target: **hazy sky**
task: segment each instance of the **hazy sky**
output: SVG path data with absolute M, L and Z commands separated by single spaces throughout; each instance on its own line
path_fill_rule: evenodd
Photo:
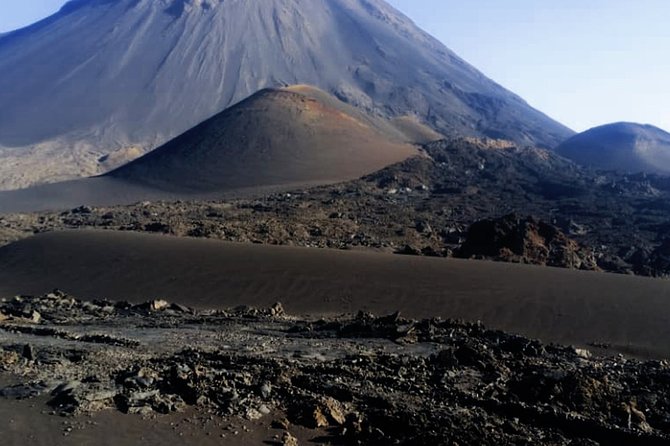
M 387 0 L 465 59 L 504 86 L 519 94 L 532 105 L 577 131 L 605 123 L 623 120 L 650 123 L 670 130 L 670 0 Z M 0 33 L 31 23 L 55 11 L 63 4 L 64 0 L 5 0 L 0 8 Z

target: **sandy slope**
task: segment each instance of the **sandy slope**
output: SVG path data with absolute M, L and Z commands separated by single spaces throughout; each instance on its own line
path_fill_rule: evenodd
M 156 446 L 168 444 L 172 446 L 189 446 L 195 444 L 202 446 L 229 445 L 234 446 L 256 446 L 262 444 L 271 444 L 276 435 L 281 435 L 283 431 L 270 428 L 272 417 L 253 422 L 242 420 L 227 421 L 191 410 L 185 413 L 179 413 L 166 416 L 152 416 L 148 419 L 135 415 L 125 415 L 116 411 L 107 411 L 69 420 L 45 412 L 46 402 L 41 398 L 36 400 L 24 401 L 0 400 L 0 436 L 4 446 L 23 446 L 28 444 L 36 446 Z M 303 442 L 324 434 L 320 431 L 310 431 L 305 428 L 292 427 L 293 434 Z
M 0 249 L 0 296 L 11 296 L 18 293 L 39 293 L 58 287 L 84 298 L 100 297 L 138 301 L 161 297 L 199 307 L 235 306 L 240 304 L 269 305 L 278 300 L 283 302 L 289 312 L 319 314 L 366 310 L 382 313 L 398 310 L 411 317 L 435 316 L 484 320 L 487 325 L 554 342 L 584 344 L 593 342 L 611 344 L 611 350 L 653 357 L 670 356 L 670 282 L 634 277 L 495 263 L 406 257 L 366 252 L 350 252 L 235 244 L 129 233 L 79 231 L 40 235 Z
M 67 181 L 53 184 L 42 185 L 24 189 L 8 191 L 0 191 L 0 214 L 18 212 L 31 212 L 69 209 L 83 205 L 126 204 L 147 200 L 166 199 L 175 198 L 169 194 L 119 180 L 99 177 Z
M 328 183 L 354 179 L 418 154 L 418 150 L 412 145 L 404 143 L 405 136 L 391 126 L 389 122 L 360 112 L 323 92 L 303 86 L 301 91 L 281 90 L 264 90 L 199 125 L 145 156 L 112 172 L 108 176 L 154 187 L 178 192 L 191 191 L 222 191 L 247 187 L 272 186 L 300 183 Z
M 382 0 L 196 0 L 80 0 L 70 2 L 59 12 L 35 25 L 0 36 L 0 147 L 21 149 L 0 155 L 0 188 L 24 187 L 35 182 L 103 173 L 117 153 L 128 154 L 152 149 L 263 88 L 305 83 L 317 86 L 355 106 L 390 117 L 412 114 L 442 133 L 497 136 L 528 144 L 555 146 L 573 133 L 528 105 L 522 99 L 494 83 Z M 45 168 L 44 160 L 60 159 L 59 165 Z M 7 169 L 8 159 L 15 167 Z
M 210 200 L 233 199 L 251 197 L 260 197 L 268 194 L 312 187 L 323 184 L 319 181 L 284 184 L 280 186 L 268 186 L 237 188 L 212 192 L 201 192 L 189 191 L 181 193 L 166 191 L 121 179 L 117 179 L 109 177 L 95 177 L 50 184 L 46 184 L 18 190 L 0 191 L 0 214 L 69 210 L 83 205 L 92 206 L 107 206 L 126 205 L 139 202 L 161 200 L 170 201 L 181 200 Z
M 625 173 L 637 173 L 670 174 L 670 133 L 653 126 L 633 123 L 621 122 L 593 128 L 574 136 L 563 143 L 556 148 L 557 153 L 580 164 L 604 170 L 614 170 Z
M 406 141 L 431 139 L 429 129 L 417 122 L 397 127 L 390 121 L 361 111 L 320 90 L 303 85 L 279 90 L 264 90 L 206 121 L 145 156 L 102 177 L 75 180 L 12 191 L 0 191 L 0 213 L 69 209 L 83 204 L 92 205 L 126 204 L 145 200 L 237 197 L 271 191 L 333 183 L 357 178 L 419 154 L 418 148 Z

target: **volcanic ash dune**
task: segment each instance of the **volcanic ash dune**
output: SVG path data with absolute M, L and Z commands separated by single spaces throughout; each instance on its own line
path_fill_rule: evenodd
M 140 302 L 156 297 L 200 308 L 223 308 L 245 305 L 268 307 L 279 299 L 292 314 L 336 314 L 361 310 L 384 314 L 399 310 L 408 317 L 445 317 L 481 320 L 487 325 L 552 342 L 568 344 L 605 346 L 611 351 L 659 358 L 670 354 L 670 283 L 664 280 L 491 262 L 435 259 L 363 252 L 237 244 L 214 241 L 107 231 L 75 231 L 40 235 L 0 248 L 0 298 L 21 294 L 39 295 L 57 287 L 87 299 L 102 298 Z
M 386 121 L 365 115 L 322 92 L 308 87 L 297 87 L 262 91 L 197 126 L 151 153 L 112 172 L 108 176 L 167 190 L 188 191 L 213 191 L 229 189 L 270 186 L 329 183 L 357 178 L 419 153 L 415 147 L 403 141 L 407 139 L 401 131 L 394 128 Z

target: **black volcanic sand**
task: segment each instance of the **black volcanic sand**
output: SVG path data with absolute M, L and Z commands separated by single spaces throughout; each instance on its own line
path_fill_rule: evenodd
M 175 193 L 132 183 L 126 180 L 108 177 L 93 177 L 82 179 L 42 185 L 18 190 L 0 191 L 0 215 L 21 212 L 59 211 L 79 206 L 83 203 L 94 206 L 105 206 L 129 204 L 147 200 L 171 200 L 184 199 L 191 200 L 196 199 L 205 200 L 255 197 L 296 188 L 309 187 L 329 183 L 329 181 L 303 182 L 274 186 L 244 187 L 211 193 L 191 192 Z
M 126 203 L 131 203 L 143 200 L 170 199 L 175 199 L 176 195 L 133 184 L 122 180 L 100 177 L 96 177 L 42 185 L 24 189 L 8 191 L 0 191 L 0 214 L 14 212 L 30 212 L 52 210 L 58 210 L 86 203 L 96 205 Z
M 0 296 L 9 297 L 18 294 L 39 294 L 57 287 L 84 298 L 103 298 L 141 302 L 151 298 L 162 298 L 200 308 L 221 308 L 244 304 L 263 307 L 280 300 L 292 314 L 332 314 L 362 310 L 383 314 L 397 310 L 412 318 L 440 317 L 479 320 L 493 328 L 503 329 L 550 342 L 604 347 L 610 351 L 651 358 L 670 356 L 670 282 L 645 278 L 499 263 L 410 257 L 364 252 L 232 244 L 209 240 L 184 239 L 130 233 L 75 231 L 35 236 L 0 249 Z
M 114 410 L 109 410 L 72 419 L 51 415 L 47 409 L 45 397 L 34 400 L 15 400 L 3 399 L 0 403 L 0 437 L 4 446 L 22 446 L 26 445 L 41 446 L 138 446 L 157 445 L 188 446 L 196 444 L 202 446 L 228 445 L 241 446 L 255 446 L 261 444 L 277 444 L 272 441 L 276 436 L 281 436 L 282 431 L 270 428 L 271 418 L 252 422 L 240 419 L 226 420 L 203 415 L 194 410 L 184 413 L 146 417 L 124 414 Z M 292 434 L 305 443 L 316 435 L 314 430 L 293 426 Z

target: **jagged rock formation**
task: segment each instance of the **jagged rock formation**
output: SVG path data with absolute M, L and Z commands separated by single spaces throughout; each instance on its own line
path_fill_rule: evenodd
M 524 101 L 481 74 L 382 0 L 73 0 L 54 16 L 0 38 L 0 188 L 14 188 L 39 182 L 100 173 L 144 151 L 150 150 L 263 88 L 305 83 L 315 85 L 351 104 L 383 116 L 416 119 L 442 133 L 503 137 L 521 143 L 554 147 L 571 135 L 571 131 L 528 106 Z
M 476 222 L 470 226 L 465 242 L 456 252 L 456 256 L 464 258 L 487 258 L 504 261 L 588 270 L 598 270 L 597 262 L 592 251 L 582 246 L 568 237 L 556 227 L 530 217 L 522 218 L 513 214 L 496 219 L 489 219 Z

